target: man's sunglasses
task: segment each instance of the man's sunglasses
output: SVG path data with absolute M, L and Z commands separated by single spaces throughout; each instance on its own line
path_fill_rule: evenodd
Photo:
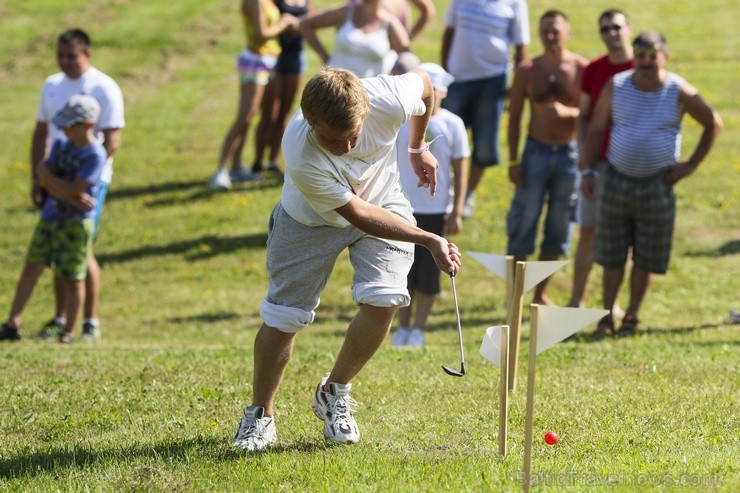
M 644 47 L 636 46 L 633 50 L 633 55 L 635 59 L 640 59 L 647 56 L 653 60 L 657 59 L 657 51 L 655 47 Z
M 601 34 L 606 34 L 612 31 L 619 32 L 620 32 L 623 27 L 617 24 L 613 24 L 611 25 L 606 26 L 601 26 L 599 30 Z

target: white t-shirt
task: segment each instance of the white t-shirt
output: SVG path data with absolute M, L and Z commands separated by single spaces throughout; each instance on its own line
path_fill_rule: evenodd
M 281 200 L 282 206 L 293 219 L 307 226 L 321 226 L 346 227 L 350 223 L 333 210 L 348 203 L 354 194 L 368 202 L 396 212 L 405 217 L 410 215 L 410 206 L 400 189 L 396 153 L 396 142 L 398 130 L 413 115 L 423 115 L 427 108 L 421 98 L 423 91 L 423 80 L 416 74 L 411 73 L 401 76 L 382 76 L 361 80 L 369 95 L 370 111 L 355 147 L 348 153 L 342 156 L 336 156 L 323 149 L 318 143 L 311 128 L 299 110 L 287 125 L 282 142 L 282 148 L 286 171 Z
M 417 187 L 418 179 L 411 166 L 408 152 L 409 140 L 409 124 L 404 125 L 399 132 L 397 143 L 398 164 L 402 189 L 412 206 L 414 213 L 423 214 L 444 214 L 451 211 L 454 197 L 454 188 L 452 164 L 453 159 L 466 158 L 470 156 L 470 151 L 467 132 L 463 120 L 448 110 L 443 109 L 431 118 L 426 134 L 427 143 L 438 136 L 430 146 L 430 151 L 438 161 L 439 165 L 437 173 L 437 193 L 432 197 L 429 188 Z
M 384 73 L 389 73 L 398 56 L 391 48 L 388 31 L 390 27 L 386 24 L 377 31 L 366 32 L 355 26 L 352 19 L 356 7 L 350 6 L 345 22 L 336 33 L 334 48 L 329 60 L 328 65 L 347 69 L 353 72 L 361 78 L 372 77 Z
M 479 80 L 501 75 L 507 71 L 510 45 L 528 45 L 530 41 L 528 7 L 525 0 L 452 0 L 445 15 L 445 26 L 455 29 L 447 61 L 447 69 L 454 77 L 456 82 Z
M 115 129 L 124 127 L 124 106 L 122 93 L 119 87 L 113 79 L 91 66 L 79 79 L 70 79 L 62 71 L 47 77 L 41 93 L 39 108 L 37 114 L 37 121 L 46 123 L 49 129 L 48 136 L 48 143 L 52 142 L 56 137 L 63 136 L 63 132 L 51 123 L 53 116 L 64 106 L 71 96 L 78 94 L 85 94 L 91 96 L 97 100 L 101 108 L 100 116 L 94 131 L 101 144 L 103 140 L 101 129 Z M 112 177 L 112 157 L 107 160 L 100 180 L 109 184 Z

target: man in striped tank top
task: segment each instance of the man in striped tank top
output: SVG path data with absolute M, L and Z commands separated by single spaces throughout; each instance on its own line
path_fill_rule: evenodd
M 594 171 L 604 131 L 611 125 L 610 139 L 606 157 L 609 164 L 597 224 L 593 260 L 603 266 L 603 307 L 611 311 L 623 280 L 628 250 L 632 248 L 633 265 L 630 282 L 630 299 L 618 335 L 634 335 L 638 329 L 638 314 L 654 274 L 665 274 L 668 268 L 676 211 L 674 184 L 692 173 L 706 157 L 723 126 L 720 117 L 700 96 L 697 89 L 676 74 L 667 71 L 668 45 L 663 35 L 653 30 L 639 34 L 633 43 L 635 69 L 616 74 L 605 86 L 596 107 L 584 146 L 584 165 Z M 702 127 L 701 137 L 687 161 L 681 161 L 681 120 L 686 112 Z M 581 192 L 588 198 L 593 197 L 595 182 L 593 173 L 584 173 L 581 183 Z M 609 314 L 602 323 L 612 320 Z

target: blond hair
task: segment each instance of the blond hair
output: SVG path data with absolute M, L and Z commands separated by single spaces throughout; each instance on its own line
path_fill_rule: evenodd
M 339 132 L 350 132 L 356 130 L 366 119 L 370 111 L 369 98 L 367 92 L 357 76 L 348 70 L 330 67 L 321 70 L 307 82 L 303 91 L 300 105 L 304 116 L 311 125 L 323 124 Z

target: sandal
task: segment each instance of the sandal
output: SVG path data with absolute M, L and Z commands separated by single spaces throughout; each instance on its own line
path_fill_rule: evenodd
M 607 337 L 613 335 L 614 331 L 614 320 L 612 314 L 608 314 L 599 320 L 595 333 L 596 337 Z
M 635 335 L 638 331 L 639 325 L 639 321 L 636 316 L 632 315 L 626 315 L 623 319 L 618 334 L 620 337 L 631 336 Z
M 72 333 L 70 332 L 62 332 L 59 337 L 58 342 L 61 344 L 72 344 L 74 341 L 74 337 Z

